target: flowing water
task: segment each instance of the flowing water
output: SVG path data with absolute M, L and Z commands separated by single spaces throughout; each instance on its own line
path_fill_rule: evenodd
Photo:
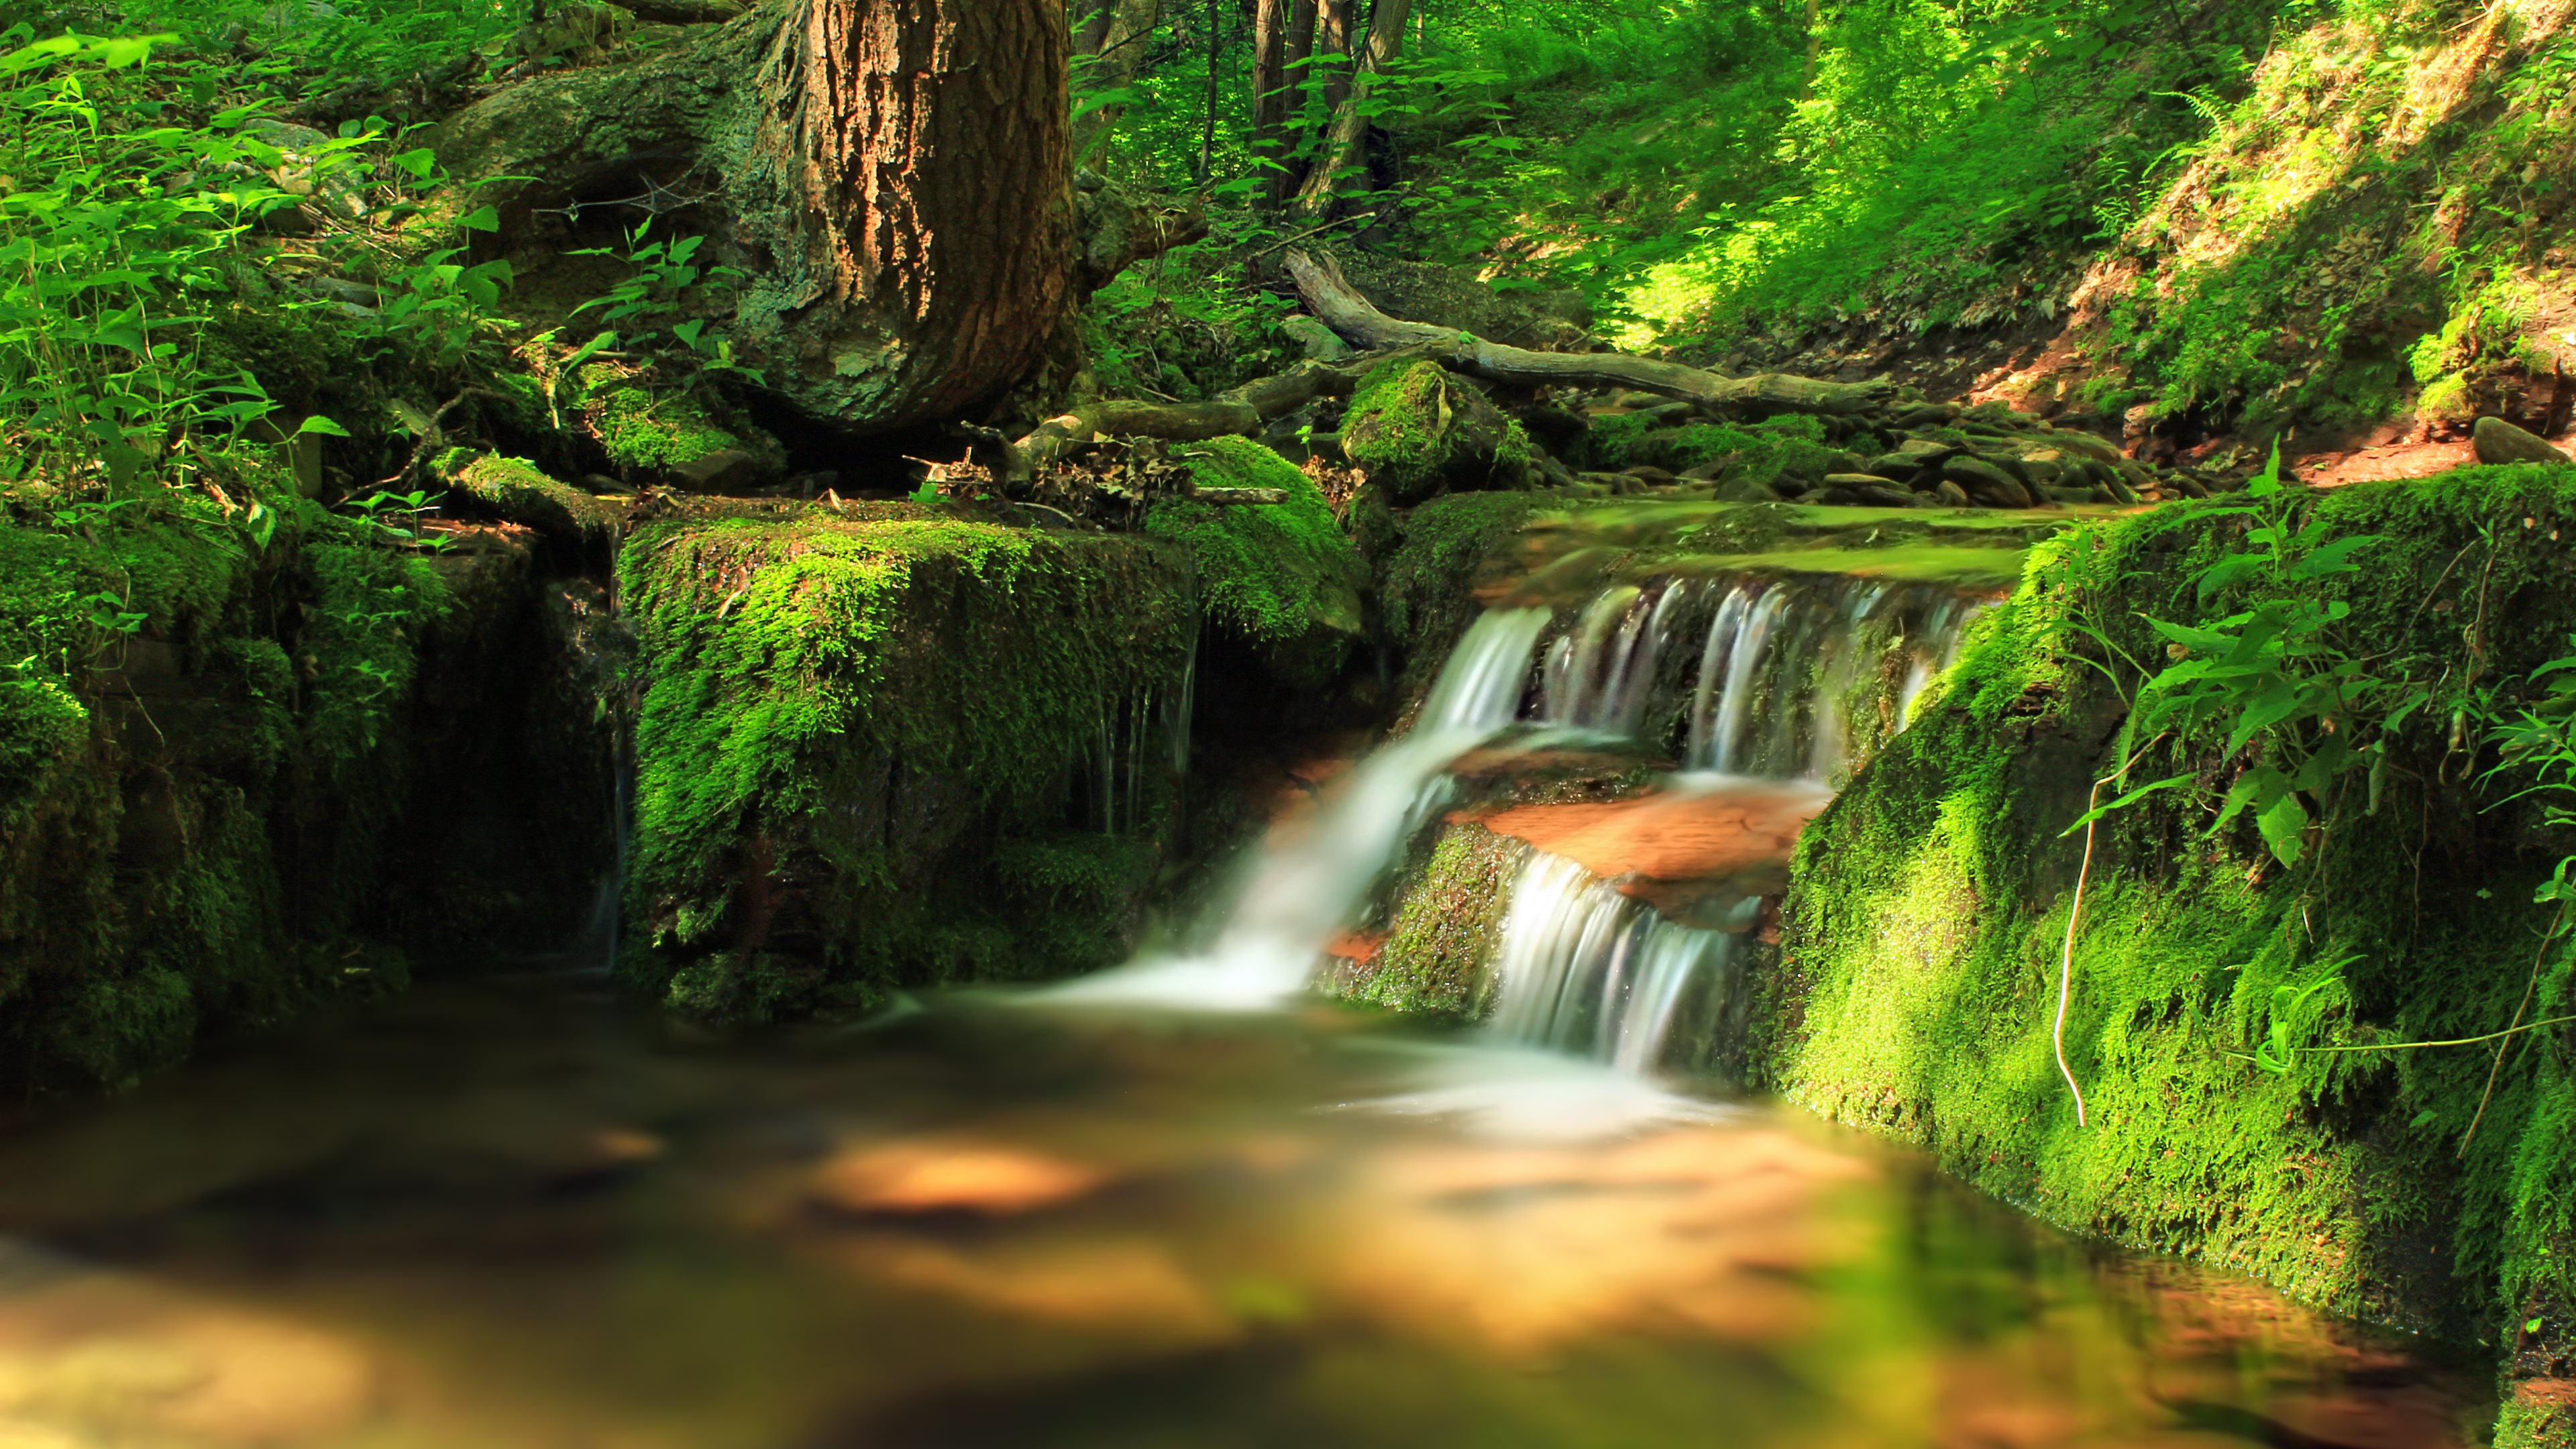
M 2470 1445 L 2480 1381 L 2218 1274 L 2080 1245 L 1935 1177 L 1924 1164 L 1782 1109 L 1673 1097 L 1606 1067 L 1415 1038 L 1358 1015 L 1041 1012 L 952 999 L 875 1027 L 706 1040 L 574 973 L 433 983 L 363 1019 L 327 1021 L 0 1135 L 0 1443 L 15 1449 L 854 1449 L 870 1446 L 1569 1446 L 2085 1446 L 2089 1449 Z
M 1480 1034 L 1432 1036 L 1298 996 L 1327 940 L 1350 925 L 1400 849 L 1452 796 L 1452 767 L 1517 735 L 1678 741 L 1693 773 L 1652 804 L 1692 810 L 1760 770 L 1816 793 L 1852 758 L 1847 736 L 1883 737 L 1950 645 L 1962 602 L 1883 589 L 1732 582 L 1607 593 L 1545 650 L 1546 610 L 1496 610 L 1469 631 L 1409 733 L 1360 762 L 1312 815 L 1257 855 L 1211 944 L 1038 994 L 952 994 L 868 1024 L 716 1039 L 616 997 L 590 967 L 436 982 L 373 1014 L 318 1021 L 101 1102 L 0 1129 L 0 1449 L 859 1449 L 863 1446 L 1962 1446 L 2202 1449 L 2251 1444 L 2443 1449 L 2475 1443 L 2482 1379 L 2233 1279 L 2074 1243 L 1940 1179 L 1920 1160 L 1779 1108 L 1658 1081 L 1671 1041 L 1729 989 L 1750 915 L 1687 927 L 1562 855 L 1531 853 L 1501 929 L 1497 1020 Z M 1830 706 L 1873 668 L 1887 682 L 1873 736 Z

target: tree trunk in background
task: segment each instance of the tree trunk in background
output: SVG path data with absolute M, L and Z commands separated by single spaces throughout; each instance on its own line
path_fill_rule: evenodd
M 1149 39 L 1161 20 L 1159 0 L 1103 0 L 1086 22 L 1078 54 L 1093 58 L 1084 70 L 1084 89 L 1092 94 L 1128 89 L 1135 83 L 1145 60 Z M 1114 103 L 1091 111 L 1075 124 L 1073 142 L 1077 156 L 1111 128 L 1126 108 Z
M 1296 197 L 1295 214 L 1308 221 L 1323 221 L 1346 181 L 1340 173 L 1363 160 L 1367 123 L 1363 107 L 1376 75 L 1401 54 L 1404 29 L 1411 15 L 1412 0 L 1376 0 L 1368 37 L 1359 55 L 1344 98 L 1333 109 L 1314 166 L 1303 179 Z
M 1266 164 L 1278 161 L 1284 148 L 1286 105 L 1284 55 L 1287 32 L 1287 0 L 1256 0 L 1253 28 L 1252 127 L 1249 150 L 1264 183 L 1257 195 L 1268 198 L 1272 173 Z
M 1349 94 L 1354 60 L 1352 53 L 1354 0 L 1318 0 L 1316 32 L 1312 50 L 1314 61 L 1312 69 L 1319 82 L 1324 113 L 1328 116 L 1337 112 Z
M 1194 176 L 1197 184 L 1204 188 L 1209 179 L 1212 165 L 1213 142 L 1217 126 L 1220 97 L 1220 70 L 1222 27 L 1219 0 L 1207 0 L 1208 35 L 1204 125 Z
M 460 183 L 483 183 L 502 211 L 504 237 L 549 226 L 538 209 L 668 193 L 680 228 L 710 236 L 706 253 L 747 273 L 720 331 L 779 399 L 806 417 L 863 432 L 952 418 L 995 399 L 1033 372 L 1069 322 L 1079 249 L 1068 137 L 1068 23 L 1063 0 L 799 0 L 782 12 L 767 9 L 632 63 L 551 74 L 491 97 L 446 122 L 437 148 Z
M 1305 109 L 1303 99 L 1312 68 L 1307 63 L 1314 54 L 1318 19 L 1317 0 L 1282 0 L 1288 10 L 1279 66 L 1282 89 L 1278 96 L 1275 148 L 1271 154 L 1285 169 L 1268 170 L 1263 198 L 1271 206 L 1281 205 L 1294 194 L 1302 174 L 1295 154 L 1301 134 Z

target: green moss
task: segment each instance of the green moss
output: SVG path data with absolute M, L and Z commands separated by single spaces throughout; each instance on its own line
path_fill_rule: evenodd
M 447 589 L 429 564 L 352 541 L 364 535 L 281 490 L 268 496 L 285 517 L 264 548 L 213 504 L 180 494 L 158 495 L 69 529 L 0 524 L 0 741 L 0 1073 L 48 1086 L 113 1085 L 176 1059 L 202 1030 L 275 1020 L 353 977 L 346 933 L 392 888 L 382 841 L 400 807 L 420 638 L 447 608 Z
M 735 450 L 751 454 L 773 468 L 782 463 L 777 442 L 752 427 L 722 424 L 694 394 L 673 390 L 652 391 L 634 382 L 630 373 L 602 364 L 587 367 L 580 382 L 582 416 L 585 428 L 618 470 L 634 474 L 659 474 L 719 451 Z
M 2200 809 L 2171 794 L 2110 818 L 2099 830 L 2075 940 L 2065 1052 L 2088 1103 L 2081 1126 L 2051 1049 L 2057 973 L 2084 842 L 2061 833 L 2081 812 L 2123 706 L 2091 669 L 2070 661 L 2069 596 L 2046 580 L 2064 540 L 2040 544 L 2021 589 L 1974 624 L 1960 660 L 1897 738 L 1801 838 L 1777 969 L 1764 975 L 1756 1011 L 1757 1077 L 1829 1114 L 1923 1140 L 1950 1170 L 2072 1228 L 2255 1272 L 2312 1301 L 2472 1337 L 2533 1302 L 2566 1303 L 2576 1242 L 2576 1054 L 2559 1038 L 2516 1054 L 2463 1153 L 2491 1058 L 2476 1049 L 2303 1056 L 2285 1077 L 2258 1072 L 2244 1058 L 2269 1019 L 2273 986 L 2347 953 L 2349 995 L 2318 1028 L 2337 1041 L 2450 1039 L 2496 1030 L 2514 1014 L 2547 912 L 2528 903 L 2534 881 L 2571 842 L 2532 838 L 2530 815 L 2481 809 L 2438 719 L 2406 732 L 2380 814 L 2350 798 L 2325 844 L 2294 872 L 2265 867 L 2249 831 L 2207 838 Z M 2576 469 L 2511 467 L 2339 490 L 2314 503 L 2332 531 L 2383 535 L 2366 568 L 2337 587 L 2386 669 L 2461 667 L 2477 656 L 2489 680 L 2509 683 L 2558 651 L 2576 621 L 2556 532 L 2576 529 Z M 2190 579 L 2245 524 L 2218 506 L 2171 508 L 2091 526 L 2120 582 L 2100 611 L 2123 648 L 2143 656 L 2159 644 L 2137 616 L 2198 617 Z M 2545 970 L 2533 1011 L 2567 1012 L 2576 969 L 2560 958 Z
M 649 977 L 742 939 L 773 882 L 793 897 L 837 983 L 939 980 L 1003 968 L 1012 939 L 978 926 L 993 914 L 986 858 L 1000 822 L 1042 820 L 1091 798 L 1071 786 L 1106 745 L 1144 741 L 1159 701 L 1176 697 L 1196 630 L 1183 551 L 1163 541 L 1029 532 L 956 518 L 843 519 L 820 511 L 792 521 L 665 522 L 637 532 L 621 553 L 621 584 L 643 648 L 632 913 L 662 952 L 638 968 Z M 1127 746 L 1109 794 L 1117 818 L 1132 821 L 1154 796 L 1152 750 Z
M 437 460 L 433 471 L 482 509 L 507 520 L 526 524 L 554 537 L 580 542 L 614 538 L 626 512 L 622 503 L 598 497 L 553 479 L 529 460 L 455 449 Z
M 1676 427 L 1659 425 L 1650 414 L 1626 414 L 1599 419 L 1587 437 L 1588 465 L 1611 471 L 1645 464 L 1680 473 L 1714 462 L 1725 462 L 1724 481 L 1747 482 L 1784 494 L 1799 492 L 1841 466 L 1841 452 L 1824 444 L 1821 423 L 1811 416 L 1790 415 L 1751 424 L 1697 423 Z
M 1342 993 L 1351 999 L 1410 1013 L 1465 1020 L 1481 1017 L 1490 1006 L 1491 974 L 1484 971 L 1510 903 L 1512 880 L 1529 854 L 1523 844 L 1473 824 L 1447 826 L 1433 846 L 1417 880 L 1400 891 L 1401 905 L 1383 947 Z
M 1470 492 L 1434 499 L 1401 516 L 1401 543 L 1387 558 L 1381 573 L 1381 607 L 1389 636 L 1406 652 L 1408 680 L 1425 680 L 1438 668 L 1479 607 L 1472 595 L 1481 575 L 1498 559 L 1536 511 L 1537 501 L 1527 494 Z
M 1275 487 L 1289 495 L 1282 505 L 1219 505 L 1186 498 L 1153 504 L 1144 524 L 1147 533 L 1187 543 L 1197 564 L 1202 606 L 1212 620 L 1257 646 L 1282 681 L 1298 688 L 1321 688 L 1335 674 L 1362 627 L 1360 590 L 1368 572 L 1313 481 L 1270 449 L 1254 440 L 1228 437 L 1194 445 L 1182 455 L 1201 488 Z
M 1434 362 L 1384 363 L 1362 379 L 1345 414 L 1340 440 L 1345 455 L 1397 504 L 1415 502 L 1443 491 L 1524 487 L 1533 455 L 1524 430 L 1475 389 L 1455 379 Z

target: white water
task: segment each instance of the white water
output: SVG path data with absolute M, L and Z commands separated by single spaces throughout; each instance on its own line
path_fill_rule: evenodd
M 1475 622 L 1452 654 L 1410 732 L 1373 752 L 1335 785 L 1291 839 L 1258 852 L 1231 914 L 1210 950 L 1198 955 L 1152 957 L 1039 994 L 1049 1000 L 1161 1005 L 1200 1010 L 1258 1010 L 1274 1007 L 1301 991 L 1331 938 L 1353 925 L 1370 890 L 1401 846 L 1444 799 L 1451 765 L 1513 723 L 1527 685 L 1538 637 L 1549 619 L 1545 609 L 1491 610 Z
M 1500 996 L 1489 1030 L 1511 1043 L 1580 1053 L 1631 1072 L 1648 1073 L 1662 1062 L 1674 1020 L 1686 992 L 1708 972 L 1728 972 L 1735 964 L 1740 936 L 1678 925 L 1565 858 L 1534 852 L 1515 882 L 1493 967 L 1500 979 Z

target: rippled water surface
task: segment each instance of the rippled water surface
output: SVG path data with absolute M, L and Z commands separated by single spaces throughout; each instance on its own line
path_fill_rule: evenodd
M 1602 1068 L 1461 1047 L 1327 1012 L 1205 1019 L 956 1000 L 880 1025 L 726 1040 L 683 1035 L 582 977 L 519 975 L 428 986 L 400 1003 L 168 1076 L 117 1102 L 50 1111 L 0 1131 L 0 1449 L 193 1446 L 1311 1446 L 2455 1446 L 2486 1416 L 2474 1380 L 2237 1280 L 2069 1242 L 1933 1176 L 1916 1160 L 1778 1108 L 1673 1097 Z

